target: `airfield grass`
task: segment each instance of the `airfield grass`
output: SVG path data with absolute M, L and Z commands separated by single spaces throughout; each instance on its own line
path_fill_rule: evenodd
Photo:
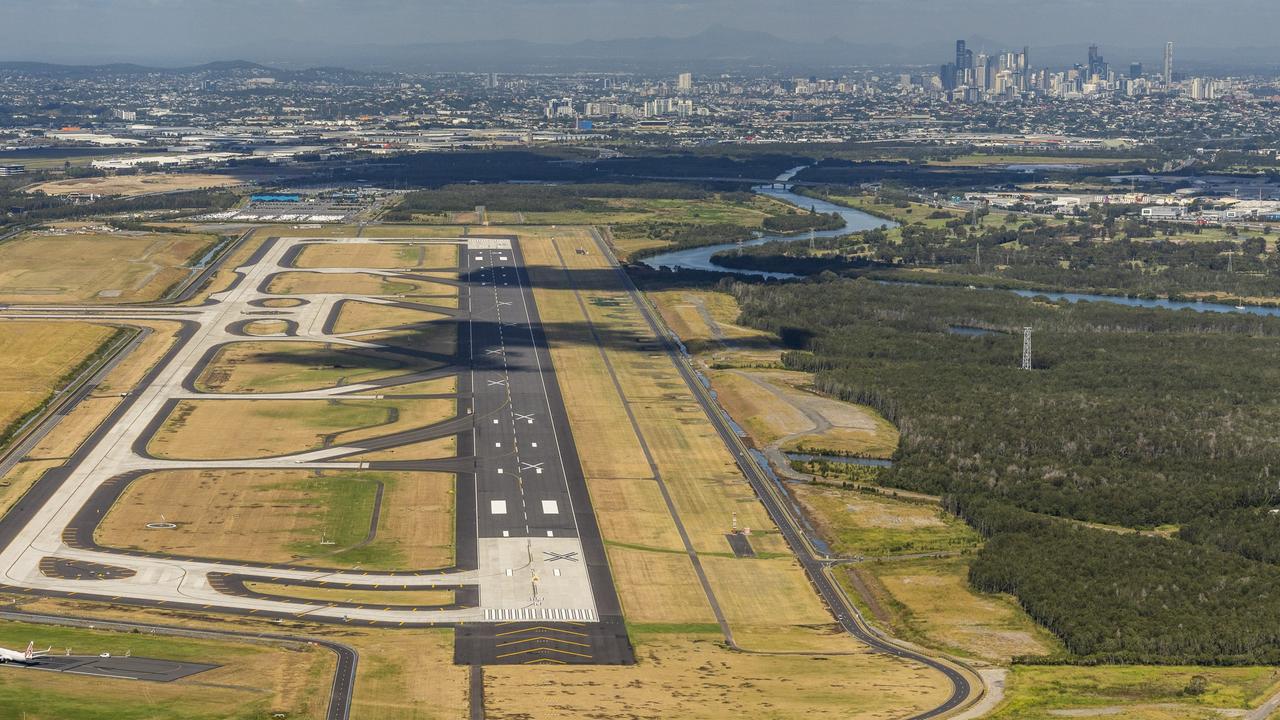
M 295 298 L 269 298 L 262 301 L 263 306 L 269 308 L 292 308 L 300 306 L 306 302 L 304 300 Z
M 646 294 L 653 302 L 667 325 L 679 336 L 689 352 L 696 355 L 707 354 L 710 362 L 718 366 L 745 367 L 770 367 L 779 365 L 781 349 L 770 334 L 755 329 L 737 325 L 739 309 L 733 297 L 727 293 L 703 290 L 681 290 L 653 290 Z
M 71 379 L 70 374 L 113 336 L 115 329 L 109 326 L 80 322 L 0 321 L 0 437 L 4 436 L 10 427 L 28 413 L 36 409 Z
M 361 461 L 391 461 L 414 460 L 449 458 L 457 456 L 457 438 L 454 434 L 445 437 L 354 455 L 349 459 Z
M 380 243 L 322 244 L 309 245 L 301 251 L 295 263 L 297 268 L 359 268 L 382 269 L 419 268 L 453 268 L 457 266 L 459 246 L 455 244 L 412 244 L 387 242 Z
M 710 623 L 714 625 L 716 619 L 701 588 L 688 558 L 683 551 L 663 552 L 609 544 L 607 548 L 610 566 L 621 593 L 624 616 L 629 623 Z
M 390 296 L 425 290 L 428 286 L 424 283 L 402 279 L 388 280 L 376 275 L 361 273 L 325 273 L 298 271 L 276 273 L 268 286 L 267 292 L 282 295 L 343 294 L 381 296 Z
M 722 406 L 749 434 L 759 447 L 779 442 L 782 449 L 888 458 L 897 449 L 898 430 L 872 409 L 823 396 L 811 391 L 812 374 L 779 369 L 781 347 L 770 334 L 736 325 L 739 310 L 732 296 L 722 292 L 674 290 L 647 293 L 668 325 L 704 367 Z M 821 428 L 810 417 L 819 415 L 828 426 Z
M 454 482 L 451 474 L 412 472 L 265 470 L 181 470 L 154 472 L 135 480 L 109 511 L 94 536 L 104 546 L 178 555 L 191 555 L 252 562 L 291 562 L 328 567 L 360 566 L 367 569 L 425 569 L 448 566 L 453 560 L 454 518 Z M 363 546 L 369 531 L 378 483 L 385 489 L 375 540 Z M 146 524 L 162 518 L 179 526 L 174 530 L 147 530 Z
M 448 375 L 443 377 L 385 387 L 381 391 L 384 396 L 389 397 L 411 394 L 453 394 L 457 392 L 458 386 L 458 380 L 456 375 Z
M 334 661 L 333 654 L 316 647 L 299 648 L 67 628 L 0 621 L 0 646 L 22 648 L 32 639 L 42 646 L 55 646 L 55 652 L 68 648 L 79 655 L 106 652 L 172 660 L 217 664 L 221 667 L 170 683 L 131 682 L 118 679 L 0 667 L 0 719 L 9 720 L 147 720 L 178 717 L 200 720 L 246 720 L 267 717 L 279 711 L 291 718 L 324 719 Z
M 790 488 L 822 535 L 838 554 L 871 557 L 914 553 L 953 552 L 976 548 L 981 541 L 980 536 L 961 520 L 935 504 L 891 499 L 873 493 L 823 484 L 792 484 Z
M 214 393 L 280 393 L 322 389 L 386 378 L 409 371 L 405 361 L 385 355 L 353 350 L 330 344 L 292 341 L 244 341 L 229 343 L 221 347 L 197 379 L 195 385 L 200 391 Z
M 734 420 L 754 438 L 762 444 L 776 441 L 784 437 L 814 429 L 814 424 L 800 409 L 784 401 L 746 375 L 728 371 L 710 373 L 710 379 L 721 404 Z
M 1027 616 L 1010 596 L 977 592 L 968 585 L 968 557 L 959 557 L 876 561 L 847 567 L 837 575 L 851 595 L 858 593 L 867 616 L 896 636 L 959 656 L 1008 666 L 1012 657 L 1023 655 L 1047 655 L 1062 652 L 1061 643 Z
M 337 446 L 433 424 L 455 416 L 456 400 L 443 398 L 416 400 L 181 400 L 148 444 L 149 451 L 159 458 L 190 460 L 221 460 L 271 457 Z
M 453 629 L 448 629 L 389 630 L 354 631 L 341 640 L 360 651 L 351 717 L 372 720 L 455 720 L 468 716 L 468 667 L 453 665 Z
M 552 355 L 618 590 L 641 663 L 635 668 L 583 668 L 559 681 L 546 674 L 535 692 L 536 677 L 524 668 L 487 668 L 487 708 L 496 717 L 590 716 L 609 717 L 721 717 L 727 712 L 779 717 L 844 715 L 857 706 L 868 717 L 891 717 L 936 701 L 945 693 L 941 675 L 866 652 L 866 647 L 847 637 L 825 638 L 834 622 L 703 413 L 620 284 L 601 279 L 582 289 L 582 306 L 567 284 L 560 257 L 576 272 L 606 279 L 612 270 L 583 229 L 558 228 L 551 232 L 520 231 L 540 314 L 549 334 Z M 726 650 L 711 609 L 626 412 L 630 408 L 737 641 L 747 648 L 796 653 L 769 657 Z M 735 559 L 726 538 L 736 512 L 739 526 L 750 526 L 758 559 Z M 606 358 L 617 374 L 621 395 L 605 367 Z M 599 345 L 586 323 L 589 318 L 599 336 Z M 592 253 L 577 255 L 575 247 L 591 247 Z M 732 711 L 722 704 L 736 695 Z
M 330 603 L 350 603 L 365 604 L 369 606 L 419 606 L 446 605 L 454 602 L 454 590 L 375 590 L 354 588 L 329 587 L 325 588 L 300 585 L 248 581 L 244 586 L 251 591 L 264 594 L 295 599 L 314 600 Z
M 766 655 L 729 651 L 711 632 L 692 632 L 677 625 L 669 630 L 656 625 L 657 633 L 634 627 L 632 635 L 639 663 L 632 667 L 603 666 L 562 668 L 552 667 L 495 666 L 486 668 L 486 710 L 489 718 L 622 717 L 643 720 L 678 717 L 690 719 L 736 717 L 794 718 L 897 718 L 932 707 L 946 697 L 946 692 L 923 667 L 880 655 L 857 652 L 846 655 Z
M 452 358 L 457 351 L 458 329 L 455 324 L 444 322 L 433 322 L 423 325 L 380 332 L 359 336 L 360 341 L 428 352 L 443 357 Z M 420 359 L 415 361 L 422 368 L 434 367 L 429 361 Z
M 994 720 L 1047 720 L 1065 717 L 1115 717 L 1130 720 L 1207 720 L 1238 715 L 1261 704 L 1278 689 L 1280 670 L 1268 667 L 1108 666 L 1102 667 L 1056 666 L 1015 666 L 1007 677 L 1004 701 L 988 716 Z M 1186 689 L 1197 676 L 1207 683 L 1202 694 L 1187 693 Z
M 49 181 L 30 188 L 28 192 L 40 192 L 55 196 L 79 193 L 84 194 L 131 196 L 146 194 L 218 188 L 241 184 L 243 180 L 233 176 L 203 173 L 183 173 L 179 174 L 156 174 L 118 175 L 105 177 L 83 178 Z
M 257 336 L 277 336 L 285 334 L 288 328 L 288 323 L 283 320 L 256 320 L 243 326 L 244 332 L 250 335 Z
M 156 300 L 188 275 L 187 263 L 215 241 L 211 235 L 155 233 L 61 234 L 27 233 L 0 244 L 0 303 L 124 303 Z
M 136 607 L 97 602 L 51 598 L 35 598 L 24 601 L 23 608 L 35 612 L 122 621 L 152 622 L 171 626 L 213 630 L 253 631 L 333 638 L 356 649 L 359 654 L 351 717 L 376 720 L 453 720 L 467 715 L 467 667 L 452 664 L 454 630 L 449 628 L 429 629 L 336 628 L 331 625 L 291 621 L 283 623 L 250 616 L 232 616 L 186 610 Z M 312 690 L 319 702 L 327 702 L 332 670 L 332 663 Z M 166 714 L 154 717 L 173 717 Z
M 273 229 L 270 233 L 265 230 L 251 230 L 246 238 L 225 257 L 208 283 L 196 292 L 185 305 L 201 305 L 213 294 L 228 290 L 239 278 L 236 269 L 242 266 L 251 259 L 254 253 L 258 251 L 268 238 L 278 234 Z M 290 298 L 267 299 L 268 307 L 291 307 L 301 304 L 301 300 Z M 287 304 L 273 305 L 276 301 Z M 187 227 L 188 230 L 198 229 L 193 227 Z
M 424 323 L 442 319 L 448 316 L 433 312 L 357 301 L 347 301 L 342 304 L 338 318 L 334 324 L 333 332 L 338 334 Z

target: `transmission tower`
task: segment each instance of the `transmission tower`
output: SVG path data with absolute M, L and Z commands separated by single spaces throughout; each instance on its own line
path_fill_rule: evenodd
M 1023 327 L 1023 346 L 1021 364 L 1021 370 L 1032 370 L 1031 359 L 1031 341 L 1032 327 Z

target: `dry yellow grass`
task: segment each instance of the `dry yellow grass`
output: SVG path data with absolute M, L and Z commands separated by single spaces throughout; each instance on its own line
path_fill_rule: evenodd
M 46 182 L 29 189 L 29 192 L 42 192 L 48 195 L 89 194 L 130 196 L 154 193 L 227 187 L 241 184 L 243 180 L 233 176 L 202 173 L 156 174 L 118 175 L 106 177 L 70 179 Z
M 341 311 L 333 329 L 336 334 L 422 323 L 443 319 L 447 316 L 431 312 L 356 301 L 342 303 Z
M 277 273 L 266 290 L 271 293 L 285 295 L 332 294 L 349 294 L 379 296 L 390 296 L 425 289 L 426 284 L 400 279 L 391 279 L 372 274 L 358 273 L 324 273 L 299 271 Z
M 399 385 L 389 386 L 383 389 L 383 394 L 387 396 L 394 396 L 412 394 L 452 394 L 457 392 L 457 376 L 450 375 L 445 377 Z
M 790 488 L 821 534 L 836 552 L 843 555 L 872 557 L 935 552 L 956 552 L 975 549 L 981 541 L 981 537 L 960 519 L 942 509 L 939 504 L 895 499 L 878 494 L 828 485 L 796 484 Z
M 286 321 L 280 320 L 259 320 L 246 324 L 243 329 L 246 334 L 257 336 L 261 336 L 282 335 L 287 331 L 288 325 Z
M 329 603 L 361 604 L 371 606 L 419 606 L 446 605 L 454 602 L 454 592 L 450 590 L 374 590 L 336 587 L 332 588 L 248 581 L 244 587 L 253 592 L 295 599 L 314 600 Z
M 324 476 L 301 470 L 182 470 L 151 473 L 134 481 L 105 517 L 94 536 L 103 546 L 130 548 L 151 552 L 261 562 L 295 562 L 325 566 L 351 566 L 422 569 L 446 566 L 452 563 L 454 488 L 452 475 L 436 473 L 331 473 Z M 370 524 L 374 482 L 381 482 L 386 490 L 374 543 L 345 553 L 346 541 L 362 542 Z M 173 530 L 147 530 L 144 525 L 161 519 L 179 526 Z M 340 508 L 329 505 L 334 500 L 344 502 Z M 364 488 L 350 487 L 364 482 Z
M 967 560 L 963 558 L 878 563 L 867 565 L 864 572 L 874 577 L 888 595 L 890 611 L 896 614 L 893 623 L 918 641 L 961 655 L 1006 665 L 1012 656 L 1048 654 L 1061 648 L 1056 638 L 1033 622 L 1009 596 L 980 593 L 970 587 L 967 580 Z
M 721 371 L 711 373 L 711 379 L 719 401 L 726 411 L 760 444 L 774 442 L 786 436 L 814 429 L 814 423 L 793 405 L 784 401 L 768 389 L 747 376 L 730 371 Z
M 29 233 L 0 245 L 0 303 L 32 303 L 137 302 L 154 300 L 189 274 L 184 264 L 214 241 L 213 236 L 192 234 L 133 233 L 48 235 Z
M 352 708 L 352 717 L 364 720 L 454 720 L 467 717 L 468 668 L 453 665 L 453 631 L 449 629 L 434 630 L 372 631 L 342 638 L 361 653 Z
M 437 459 L 442 458 L 457 457 L 457 441 L 456 436 L 448 436 L 442 438 L 404 445 L 377 451 L 352 456 L 351 460 L 365 461 Z
M 0 643 L 7 647 L 22 647 L 32 636 L 54 647 L 57 653 L 68 647 L 81 654 L 102 652 L 215 664 L 221 666 L 171 683 L 130 682 L 117 679 L 73 674 L 10 669 L 0 670 L 0 716 L 27 720 L 58 720 L 65 717 L 86 720 L 144 719 L 174 717 L 207 720 L 223 718 L 269 717 L 278 711 L 292 718 L 324 719 L 335 657 L 319 647 L 295 647 L 154 636 L 6 622 L 0 624 Z
M 359 268 L 382 269 L 419 268 L 452 268 L 458 265 L 459 244 L 388 243 L 332 244 L 317 244 L 306 247 L 297 258 L 296 266 L 300 268 Z
M 452 399 L 399 400 L 229 400 L 181 400 L 147 447 L 155 456 L 170 459 L 207 460 L 270 457 L 346 444 L 436 423 L 454 416 L 457 402 Z
M 35 409 L 70 379 L 68 375 L 100 348 L 115 332 L 114 328 L 82 322 L 50 322 L 0 321 L 0 436 L 25 414 Z
M 404 359 L 327 344 L 291 341 L 245 341 L 230 343 L 221 347 L 196 380 L 196 385 L 201 391 L 230 393 L 293 392 L 333 387 L 385 378 L 408 372 L 417 368 L 407 366 Z
M 601 718 L 718 720 L 729 717 L 879 719 L 900 718 L 932 707 L 946 698 L 946 692 L 922 667 L 885 656 L 860 653 L 819 657 L 745 654 L 727 650 L 710 635 L 636 633 L 638 664 L 633 667 L 575 667 L 569 668 L 504 666 L 486 667 L 486 708 L 490 718 Z
M 690 560 L 683 552 L 655 552 L 614 545 L 609 545 L 608 553 L 611 570 L 623 604 L 624 616 L 629 623 L 715 623 L 715 617 L 699 585 Z

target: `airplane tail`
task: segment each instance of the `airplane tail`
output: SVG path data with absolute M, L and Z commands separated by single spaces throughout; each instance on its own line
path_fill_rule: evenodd
M 24 657 L 27 661 L 33 659 L 35 653 L 34 648 L 34 643 L 35 642 L 31 641 L 28 646 L 24 653 Z

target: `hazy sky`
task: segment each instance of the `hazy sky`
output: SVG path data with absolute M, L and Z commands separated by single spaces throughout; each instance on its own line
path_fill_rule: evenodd
M 389 44 L 516 37 L 549 42 L 626 37 L 691 35 L 715 24 L 748 30 L 765 30 L 790 39 L 823 39 L 834 35 L 853 42 L 886 42 L 906 46 L 947 42 L 957 36 L 983 36 L 1010 45 L 1054 45 L 1094 41 L 1111 45 L 1151 46 L 1170 38 L 1186 46 L 1217 47 L 1276 45 L 1275 28 L 1280 27 L 1280 0 L 0 0 L 0 58 L 77 62 L 107 60 L 135 61 L 287 58 L 299 48 L 314 50 L 327 44 Z

